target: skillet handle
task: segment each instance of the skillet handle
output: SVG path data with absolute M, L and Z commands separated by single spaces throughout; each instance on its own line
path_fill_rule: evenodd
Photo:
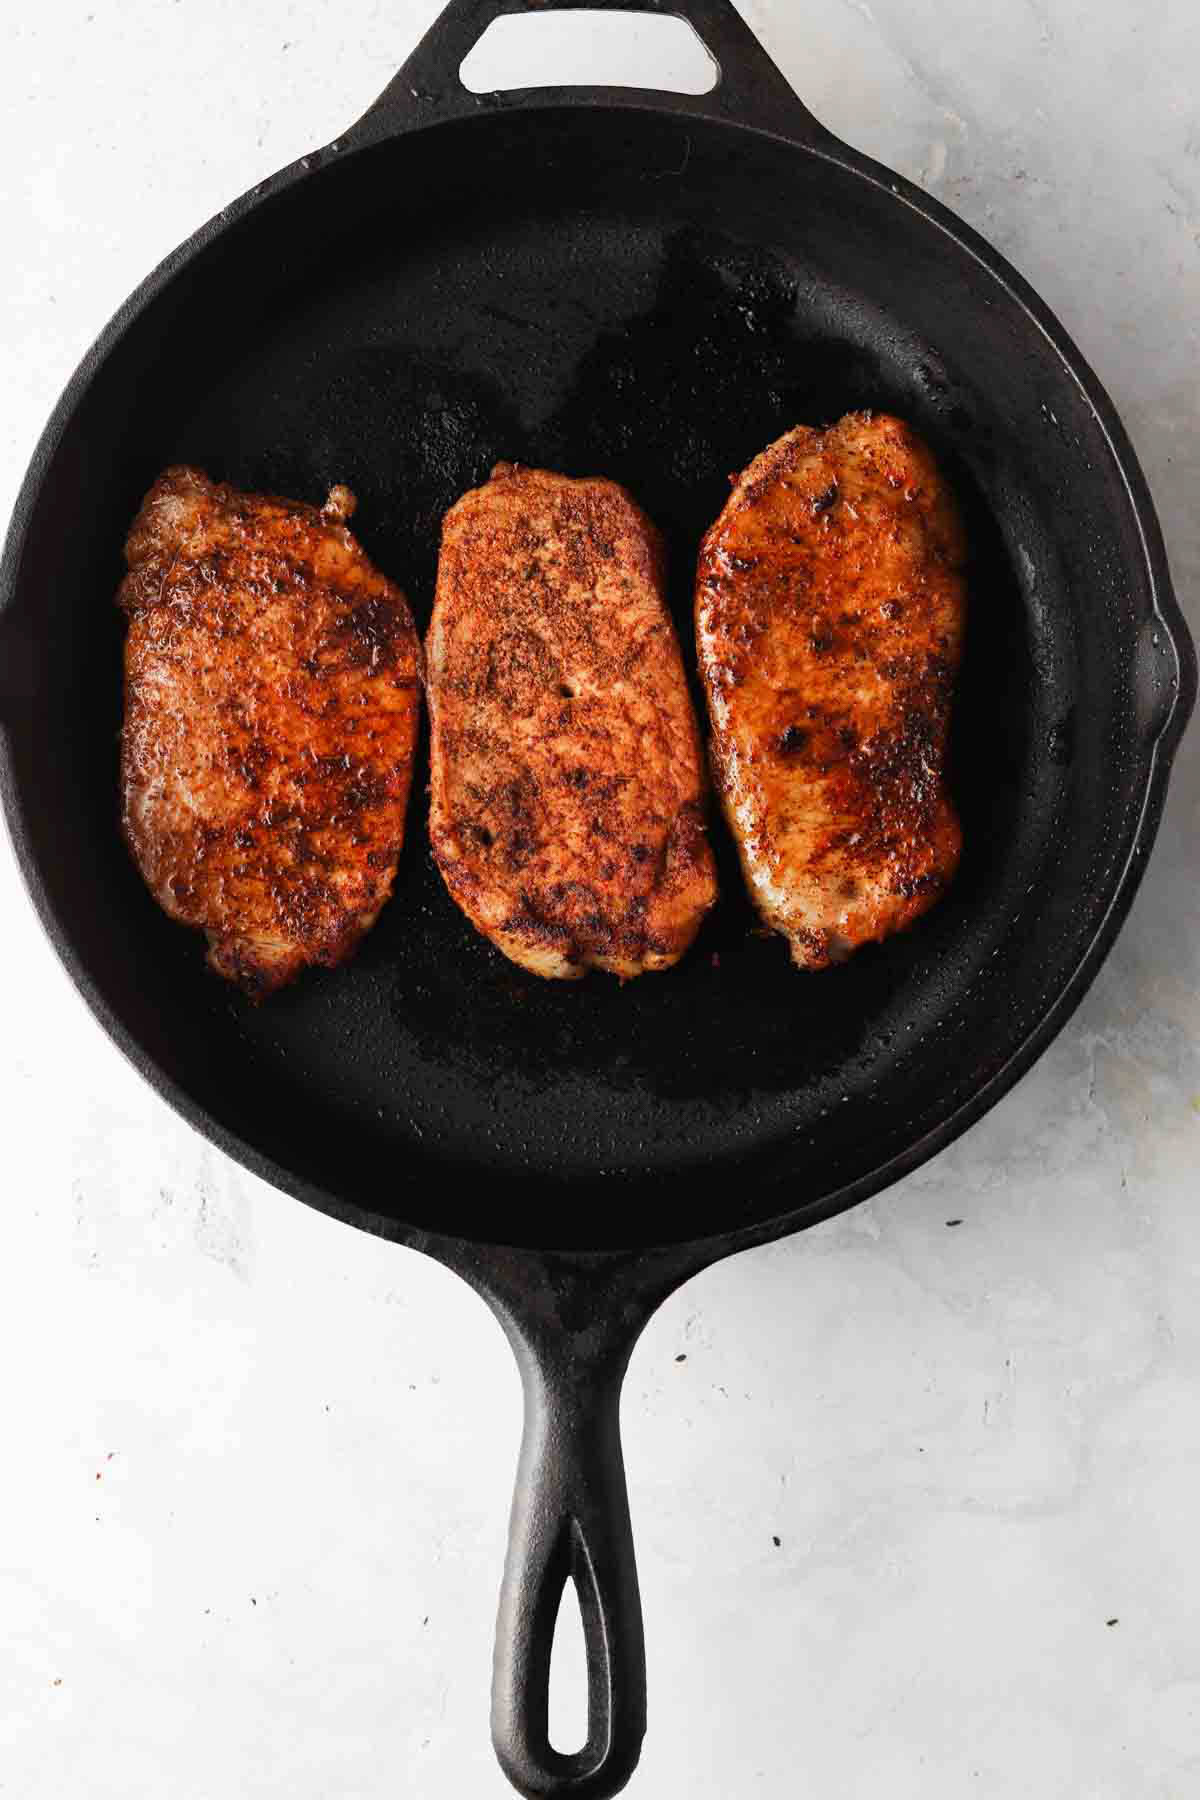
M 512 1785 L 529 1798 L 568 1796 L 605 1800 L 625 1786 L 638 1761 L 646 1726 L 646 1680 L 643 1626 L 619 1428 L 619 1397 L 629 1351 L 599 1365 L 563 1356 L 552 1361 L 517 1343 L 525 1394 L 525 1422 L 498 1618 L 492 1698 L 492 1737 L 497 1756 Z M 550 1664 L 559 1603 L 568 1580 L 575 1583 L 586 1649 L 588 1700 L 587 1742 L 571 1754 L 551 1746 L 548 1728 Z
M 582 105 L 631 99 L 634 94 L 654 93 L 656 109 L 761 126 L 799 142 L 834 141 L 806 108 L 730 0 L 451 0 L 378 100 L 342 139 L 350 146 L 378 140 L 420 125 L 492 108 L 547 102 Z M 498 17 L 524 13 L 549 13 L 574 10 L 611 11 L 675 16 L 691 25 L 718 67 L 719 81 L 708 94 L 692 95 L 643 90 L 593 88 L 530 88 L 502 94 L 476 95 L 465 88 L 459 74 L 463 61 L 486 30 Z
M 497 1627 L 492 1696 L 492 1737 L 498 1758 L 511 1783 L 530 1800 L 607 1800 L 623 1788 L 637 1764 L 646 1727 L 646 1675 L 642 1617 L 619 1427 L 620 1393 L 633 1348 L 654 1311 L 677 1288 L 728 1251 L 719 1239 L 637 1252 L 575 1254 L 487 1247 L 420 1233 L 410 1242 L 463 1277 L 491 1306 L 515 1353 L 523 1381 L 525 1418 Z M 550 1663 L 559 1601 L 567 1580 L 574 1580 L 580 1605 L 588 1669 L 588 1733 L 583 1749 L 569 1754 L 550 1745 L 548 1728 Z

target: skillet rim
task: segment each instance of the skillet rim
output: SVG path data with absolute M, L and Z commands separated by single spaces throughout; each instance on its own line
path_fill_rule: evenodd
M 576 111 L 648 114 L 691 129 L 704 125 L 772 140 L 791 153 L 812 156 L 874 186 L 918 214 L 995 281 L 1047 342 L 1091 409 L 1124 490 L 1140 544 L 1151 609 L 1174 652 L 1177 672 L 1168 700 L 1138 733 L 1140 809 L 1098 926 L 1054 999 L 1005 1060 L 972 1096 L 903 1150 L 830 1194 L 726 1231 L 619 1246 L 583 1246 L 445 1234 L 350 1203 L 276 1162 L 244 1138 L 223 1126 L 156 1062 L 102 994 L 60 925 L 30 844 L 9 741 L 10 726 L 0 709 L 0 799 L 16 863 L 43 929 L 75 988 L 114 1045 L 166 1103 L 202 1136 L 268 1184 L 323 1213 L 376 1236 L 439 1253 L 512 1250 L 588 1261 L 692 1249 L 706 1260 L 803 1230 L 870 1197 L 912 1171 L 960 1136 L 1014 1086 L 1068 1022 L 1097 974 L 1131 907 L 1157 834 L 1174 755 L 1196 700 L 1197 654 L 1173 589 L 1160 526 L 1144 473 L 1115 407 L 1095 373 L 1049 308 L 1003 255 L 939 201 L 818 127 L 800 134 L 704 110 L 705 96 L 601 88 L 524 90 L 468 115 L 406 119 L 383 136 L 344 134 L 328 149 L 301 157 L 221 209 L 164 258 L 129 295 L 96 338 L 67 383 L 35 447 L 15 504 L 0 561 L 0 622 L 13 602 L 35 507 L 56 452 L 84 396 L 103 364 L 151 305 L 217 237 L 285 190 L 323 171 L 332 152 L 347 161 L 412 133 L 485 125 L 519 107 L 522 117 Z M 636 1192 L 634 1176 L 622 1192 Z

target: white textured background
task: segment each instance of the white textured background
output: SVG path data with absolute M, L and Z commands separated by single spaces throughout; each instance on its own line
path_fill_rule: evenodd
M 651 1730 L 635 1792 L 654 1799 L 1186 1800 L 1200 1792 L 1200 1001 L 1198 991 L 1200 734 L 1183 751 L 1156 856 L 1121 942 L 1078 1016 L 1033 1073 L 967 1138 L 887 1196 L 813 1233 L 721 1266 L 674 1298 L 636 1352 L 624 1410 L 649 1643 Z M 0 1355 L 4 1456 L 0 1500 L 0 1791 L 18 1800 L 501 1799 L 485 1727 L 491 1634 L 518 1427 L 518 1382 L 483 1306 L 438 1267 L 322 1219 L 244 1175 L 182 1127 L 108 1047 L 42 941 L 4 850 L 0 858 L 5 973 L 0 1008 Z M 1185 608 L 1200 608 L 1200 13 L 1182 0 L 962 0 L 745 0 L 742 9 L 816 113 L 837 132 L 935 191 L 1002 247 L 1059 313 L 1112 392 L 1148 469 Z M 6 16 L 0 75 L 0 513 L 6 514 L 40 424 L 90 338 L 145 270 L 221 204 L 358 116 L 436 13 L 435 0 L 41 0 Z M 672 65 L 644 43 L 630 54 L 643 77 Z

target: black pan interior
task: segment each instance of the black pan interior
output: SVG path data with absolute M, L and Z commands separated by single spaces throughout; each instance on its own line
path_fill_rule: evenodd
M 1134 667 L 1152 604 L 1126 495 L 1096 416 L 1052 346 L 990 273 L 916 212 L 864 176 L 744 130 L 641 112 L 555 110 L 481 117 L 326 161 L 202 247 L 135 323 L 100 369 L 58 450 L 31 531 L 18 609 L 33 626 L 34 696 L 12 739 L 31 846 L 71 945 L 142 1053 L 283 1186 L 411 1223 L 490 1240 L 599 1247 L 685 1239 L 822 1201 L 883 1168 L 997 1075 L 1060 992 L 1097 929 L 1142 807 L 1146 769 Z M 871 405 L 901 412 L 931 439 L 965 506 L 973 549 L 969 646 L 958 706 L 953 779 L 966 830 L 966 857 L 952 894 L 918 929 L 825 975 L 793 974 L 782 943 L 758 937 L 721 829 L 723 902 L 680 969 L 622 987 L 604 976 L 565 986 L 525 977 L 475 934 L 447 899 L 424 844 L 424 784 L 418 785 L 395 896 L 356 961 L 254 1009 L 204 971 L 201 941 L 166 922 L 143 890 L 115 833 L 120 627 L 112 605 L 126 523 L 159 468 L 185 458 L 232 482 L 318 500 L 335 480 L 358 492 L 355 530 L 427 621 L 442 511 L 501 457 L 624 481 L 668 534 L 674 615 L 691 654 L 690 585 L 698 537 L 722 505 L 729 475 L 784 429 Z

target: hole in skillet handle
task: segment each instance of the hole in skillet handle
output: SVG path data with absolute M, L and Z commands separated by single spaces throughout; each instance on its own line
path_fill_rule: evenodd
M 476 78 L 477 48 L 487 58 L 494 52 L 481 42 L 496 22 L 516 15 L 536 15 L 544 26 L 549 14 L 623 14 L 645 35 L 675 21 L 689 27 L 700 45 L 683 44 L 688 56 L 682 64 L 662 54 L 662 63 L 672 62 L 676 92 L 656 89 L 660 108 L 681 114 L 744 123 L 776 131 L 795 142 L 832 144 L 837 141 L 813 118 L 730 0 L 456 0 L 446 7 L 382 95 L 339 142 L 355 148 L 437 121 L 477 114 L 481 108 L 536 104 L 552 92 L 555 104 L 611 104 L 620 87 L 600 85 L 594 59 L 588 58 L 586 85 L 545 88 L 543 65 L 531 60 L 528 78 L 540 85 L 474 92 L 462 79 L 463 66 L 471 63 L 472 84 Z M 579 23 L 567 17 L 557 44 L 578 43 Z M 690 86 L 687 71 L 706 63 L 704 86 Z M 637 74 L 632 91 L 646 88 L 645 72 Z M 503 61 L 516 63 L 510 36 Z
M 579 1590 L 573 1578 L 564 1584 L 553 1634 L 550 1668 L 548 1729 L 551 1747 L 560 1754 L 570 1754 L 573 1747 L 585 1744 L 589 1732 L 587 1680 L 587 1655 Z
M 641 11 L 607 13 L 587 5 L 554 15 L 529 13 L 493 19 L 458 71 L 461 82 L 472 94 L 487 94 L 530 86 L 532 73 L 538 86 L 596 86 L 658 89 L 697 95 L 711 92 L 720 78 L 719 69 L 697 33 L 684 19 Z

